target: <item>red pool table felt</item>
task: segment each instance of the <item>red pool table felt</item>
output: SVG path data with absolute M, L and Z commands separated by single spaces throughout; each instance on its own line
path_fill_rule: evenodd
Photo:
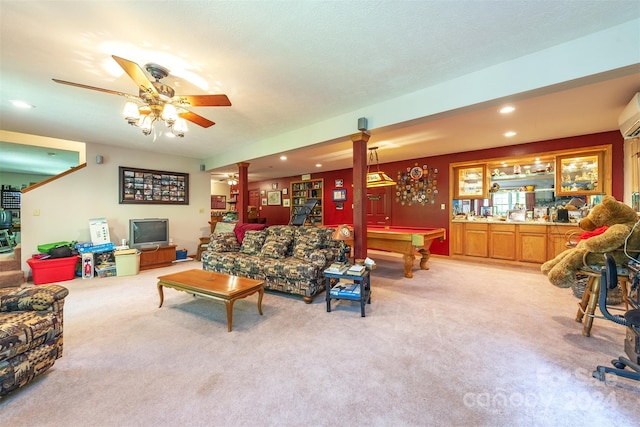
M 427 262 L 430 256 L 429 249 L 433 240 L 438 239 L 441 241 L 446 238 L 446 230 L 443 228 L 421 228 L 399 227 L 383 227 L 367 226 L 367 248 L 371 249 L 403 254 L 404 264 L 404 276 L 408 278 L 413 278 L 412 269 L 416 253 L 421 253 L 420 268 L 424 270 L 428 270 Z M 338 226 L 326 226 L 332 228 L 334 228 Z

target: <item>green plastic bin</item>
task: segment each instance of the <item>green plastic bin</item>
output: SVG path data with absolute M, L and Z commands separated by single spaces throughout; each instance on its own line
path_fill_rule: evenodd
M 140 261 L 140 251 L 133 249 L 126 250 L 119 250 L 114 252 L 116 265 L 116 276 L 125 276 L 136 275 L 139 273 Z

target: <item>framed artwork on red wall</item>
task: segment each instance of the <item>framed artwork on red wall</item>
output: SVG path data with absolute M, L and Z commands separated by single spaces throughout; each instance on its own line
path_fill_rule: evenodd
M 212 195 L 211 198 L 211 209 L 226 209 L 226 196 L 224 195 Z
M 335 189 L 332 194 L 333 196 L 333 201 L 339 202 L 344 201 L 346 201 L 347 197 L 347 194 L 346 189 Z

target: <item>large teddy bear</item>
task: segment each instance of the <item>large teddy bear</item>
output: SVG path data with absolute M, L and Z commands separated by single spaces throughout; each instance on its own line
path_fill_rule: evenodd
M 568 288 L 573 284 L 577 271 L 584 265 L 583 256 L 588 253 L 586 260 L 587 265 L 602 265 L 604 261 L 603 254 L 622 247 L 626 244 L 627 250 L 635 250 L 640 249 L 640 226 L 634 227 L 638 219 L 637 213 L 630 206 L 617 201 L 613 196 L 604 196 L 601 202 L 592 208 L 587 217 L 580 221 L 579 227 L 586 232 L 601 231 L 606 229 L 599 234 L 594 232 L 591 237 L 581 239 L 575 247 L 563 251 L 553 259 L 546 262 L 541 266 L 541 270 L 548 278 L 551 283 L 562 288 Z M 629 260 L 623 252 L 618 251 L 613 254 L 618 265 L 625 263 Z

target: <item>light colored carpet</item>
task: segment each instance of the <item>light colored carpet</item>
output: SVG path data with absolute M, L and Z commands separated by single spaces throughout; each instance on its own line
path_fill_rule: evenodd
M 556 289 L 535 269 L 496 267 L 432 257 L 430 271 L 416 271 L 413 279 L 402 278 L 402 261 L 391 255 L 376 255 L 379 266 L 372 278 L 373 297 L 365 318 L 360 317 L 358 304 L 333 301 L 334 311 L 327 313 L 323 293 L 309 306 L 298 298 L 266 292 L 263 302 L 264 317 L 258 314 L 256 294 L 235 304 L 233 332 L 227 333 L 225 305 L 166 288 L 164 307 L 158 308 L 156 276 L 201 266 L 198 262 L 188 262 L 131 276 L 62 282 L 71 290 L 65 305 L 65 354 L 47 374 L 0 401 L 1 425 L 20 426 L 329 426 L 516 425 L 539 426 L 590 425 L 627 426 L 637 424 L 640 384 L 613 377 L 605 384 L 590 377 L 593 368 L 623 354 L 624 327 L 596 318 L 591 338 L 584 337 L 574 318 L 578 302 L 569 289 Z

